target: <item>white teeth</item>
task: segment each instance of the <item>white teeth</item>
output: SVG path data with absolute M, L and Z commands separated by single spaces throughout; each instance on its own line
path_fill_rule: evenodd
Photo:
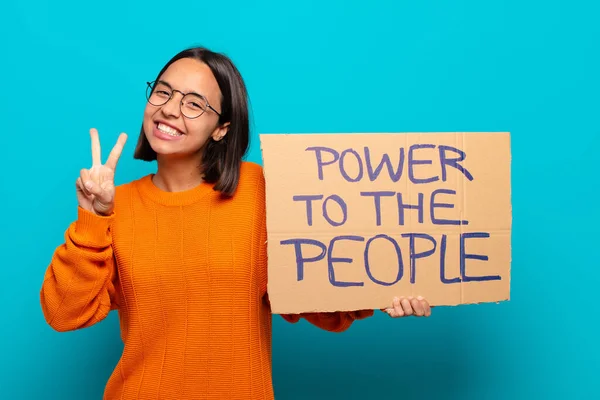
M 180 136 L 182 135 L 180 132 L 173 128 L 169 126 L 159 123 L 157 126 L 158 129 L 162 132 L 167 134 L 171 136 Z

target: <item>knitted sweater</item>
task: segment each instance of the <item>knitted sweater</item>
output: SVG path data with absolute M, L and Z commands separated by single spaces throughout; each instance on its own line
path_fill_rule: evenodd
M 41 290 L 41 305 L 47 323 L 59 332 L 88 327 L 104 319 L 111 310 L 118 310 L 124 351 L 105 387 L 104 399 L 274 399 L 271 377 L 271 315 L 267 292 L 267 275 L 265 185 L 262 169 L 258 164 L 243 162 L 237 193 L 231 198 L 223 198 L 208 182 L 183 192 L 165 192 L 154 186 L 150 175 L 117 187 L 114 214 L 101 217 L 78 207 L 78 217 L 66 230 L 64 243 L 58 246 L 47 269 Z M 301 317 L 324 330 L 339 332 L 347 329 L 354 320 L 371 316 L 373 311 L 317 314 L 283 315 L 286 320 L 296 323 Z

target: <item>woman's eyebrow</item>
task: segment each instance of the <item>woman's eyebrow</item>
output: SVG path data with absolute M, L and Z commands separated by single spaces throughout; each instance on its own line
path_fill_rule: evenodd
M 159 83 L 163 84 L 167 86 L 172 90 L 173 90 L 172 86 L 167 82 L 162 80 L 160 80 L 156 82 Z M 185 93 L 188 94 L 193 94 L 203 98 L 206 98 L 206 96 L 193 91 Z

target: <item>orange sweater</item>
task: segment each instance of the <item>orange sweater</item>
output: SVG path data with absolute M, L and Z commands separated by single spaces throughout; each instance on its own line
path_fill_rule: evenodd
M 104 399 L 270 399 L 274 398 L 271 377 L 271 311 L 266 293 L 267 285 L 265 186 L 261 166 L 246 161 L 242 166 L 238 191 L 232 199 L 223 199 L 206 183 L 185 192 L 164 192 L 157 188 L 148 176 L 117 188 L 114 214 L 103 218 L 79 208 L 77 220 L 66 231 L 64 244 L 57 248 L 47 270 L 41 291 L 41 304 L 47 323 L 60 332 L 90 326 L 104 319 L 111 310 L 118 310 L 124 351 L 106 386 Z M 323 329 L 338 332 L 347 329 L 354 320 L 372 315 L 372 311 L 302 315 L 307 320 Z M 286 321 L 297 322 L 301 315 L 285 315 Z

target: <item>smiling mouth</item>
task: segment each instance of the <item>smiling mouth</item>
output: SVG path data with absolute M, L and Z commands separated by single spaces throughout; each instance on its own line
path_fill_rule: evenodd
M 177 137 L 181 136 L 184 134 L 182 133 L 176 129 L 167 125 L 161 123 L 157 123 L 157 129 L 163 133 L 164 133 L 170 136 Z

